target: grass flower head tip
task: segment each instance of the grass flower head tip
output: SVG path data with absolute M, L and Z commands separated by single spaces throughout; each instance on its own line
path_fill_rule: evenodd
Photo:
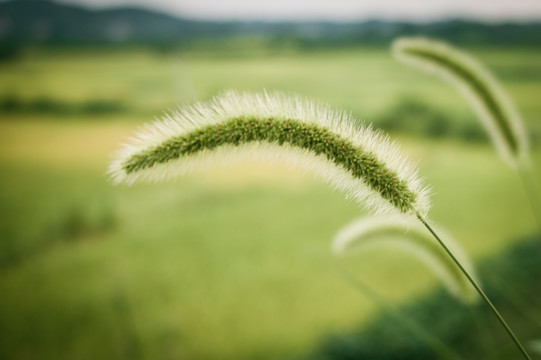
M 391 143 L 387 137 L 369 127 L 360 125 L 356 120 L 344 113 L 332 111 L 327 107 L 295 97 L 289 97 L 278 93 L 240 94 L 230 92 L 203 103 L 199 103 L 178 111 L 142 128 L 136 135 L 115 154 L 115 159 L 110 166 L 109 172 L 114 182 L 131 184 L 141 180 L 155 181 L 173 178 L 198 169 L 219 166 L 245 157 L 276 161 L 299 167 L 323 179 L 365 207 L 378 212 L 426 216 L 429 205 L 427 190 L 423 187 L 415 169 L 407 161 L 395 143 Z

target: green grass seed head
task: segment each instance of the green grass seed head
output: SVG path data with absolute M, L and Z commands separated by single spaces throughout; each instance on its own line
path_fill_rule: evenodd
M 332 249 L 335 254 L 341 255 L 353 252 L 361 252 L 370 248 L 378 247 L 394 250 L 398 250 L 412 255 L 425 264 L 442 282 L 450 293 L 465 303 L 476 303 L 479 299 L 478 293 L 457 266 L 421 223 L 413 222 L 406 227 L 384 217 L 377 216 L 357 219 L 340 229 L 335 236 L 332 243 Z M 473 266 L 458 244 L 454 241 L 452 237 L 439 228 L 437 233 L 442 234 L 446 244 L 469 272 L 472 277 L 476 278 Z
M 393 42 L 392 49 L 395 58 L 407 64 L 425 71 L 436 74 L 457 87 L 469 102 L 478 116 L 488 133 L 500 155 L 510 166 L 517 167 L 527 163 L 529 147 L 526 132 L 521 118 L 513 103 L 495 78 L 482 64 L 466 53 L 443 42 L 424 38 L 399 38 Z
M 347 115 L 296 97 L 288 97 L 278 93 L 240 94 L 230 92 L 205 103 L 199 103 L 170 115 L 161 120 L 145 126 L 126 144 L 116 154 L 109 171 L 114 182 L 131 184 L 141 180 L 154 181 L 168 179 L 199 169 L 219 166 L 247 158 L 277 161 L 306 170 L 325 180 L 357 201 L 363 206 L 378 212 L 426 216 L 429 205 L 427 190 L 422 186 L 414 168 L 408 163 L 396 144 L 390 142 L 386 136 L 358 123 Z

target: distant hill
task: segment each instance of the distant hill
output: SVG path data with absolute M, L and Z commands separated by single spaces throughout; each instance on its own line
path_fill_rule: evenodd
M 278 42 L 282 40 L 292 41 L 300 46 L 331 46 L 353 44 L 382 44 L 387 43 L 396 36 L 407 34 L 420 34 L 437 37 L 464 44 L 480 44 L 541 46 L 541 22 L 489 24 L 463 20 L 451 20 L 426 24 L 400 22 L 370 21 L 343 23 L 315 22 L 218 22 L 191 20 L 141 8 L 123 7 L 93 10 L 78 6 L 62 4 L 47 0 L 13 0 L 0 3 L 0 44 L 22 45 L 26 44 L 63 45 L 138 44 L 173 45 L 184 44 L 203 39 L 211 39 L 244 36 L 262 36 Z
M 227 35 L 230 31 L 231 25 L 187 20 L 144 9 L 129 7 L 93 10 L 71 5 L 61 4 L 45 0 L 15 0 L 0 3 L 0 41 L 4 42 L 31 43 L 71 43 L 86 44 L 144 42 L 176 43 L 187 39 L 206 35 L 213 36 L 220 34 Z

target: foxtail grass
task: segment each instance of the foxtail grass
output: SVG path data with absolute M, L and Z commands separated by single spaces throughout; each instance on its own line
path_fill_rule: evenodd
M 359 252 L 376 247 L 380 247 L 391 250 L 398 250 L 412 255 L 427 266 L 451 294 L 464 303 L 473 304 L 478 302 L 479 296 L 475 289 L 444 250 L 434 239 L 419 222 L 415 222 L 406 227 L 379 215 L 378 217 L 366 217 L 355 220 L 339 230 L 332 241 L 332 249 L 335 254 L 340 255 Z M 438 227 L 438 234 L 444 234 L 445 242 L 473 278 L 478 281 L 473 265 L 457 242 L 449 235 Z
M 474 279 L 429 225 L 426 220 L 429 207 L 428 189 L 422 185 L 415 169 L 401 152 L 395 143 L 391 143 L 386 136 L 358 123 L 350 116 L 296 97 L 287 97 L 278 93 L 240 94 L 230 92 L 205 103 L 199 103 L 145 126 L 116 153 L 109 169 L 109 173 L 114 183 L 132 184 L 139 181 L 155 181 L 171 179 L 192 171 L 219 166 L 245 157 L 278 161 L 301 168 L 323 179 L 355 200 L 362 206 L 376 213 L 384 213 L 395 217 L 395 221 L 407 221 L 416 216 L 431 233 L 490 307 L 528 360 L 528 355 L 514 334 Z
M 288 165 L 301 168 L 323 179 L 355 200 L 362 206 L 378 213 L 415 216 L 419 214 L 426 216 L 429 206 L 428 191 L 421 183 L 416 171 L 394 143 L 390 142 L 386 136 L 360 124 L 348 115 L 296 97 L 287 97 L 279 93 L 239 94 L 230 92 L 205 103 L 200 103 L 166 116 L 162 119 L 144 127 L 116 154 L 109 171 L 114 183 L 132 184 L 139 181 L 155 181 L 171 179 L 189 172 L 220 166 L 245 158 L 280 161 Z
M 447 81 L 456 87 L 470 104 L 487 131 L 498 152 L 507 163 L 514 167 L 524 166 L 528 162 L 529 148 L 525 127 L 519 114 L 510 98 L 493 75 L 478 61 L 468 54 L 444 42 L 430 39 L 413 37 L 414 38 L 399 38 L 392 43 L 392 52 L 396 59 L 404 63 L 436 75 Z
M 517 170 L 529 201 L 539 231 L 541 231 L 541 207 L 539 199 L 529 167 L 530 148 L 526 129 L 523 121 L 513 102 L 494 75 L 477 60 L 467 53 L 442 41 L 418 37 L 404 37 L 394 41 L 392 45 L 392 52 L 396 59 L 407 64 L 438 76 L 455 86 L 470 104 L 485 128 L 499 154 L 506 163 Z

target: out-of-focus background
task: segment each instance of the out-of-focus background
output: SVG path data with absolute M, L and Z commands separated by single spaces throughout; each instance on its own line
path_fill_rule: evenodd
M 241 163 L 231 168 L 211 169 L 167 184 L 113 187 L 105 174 L 112 151 L 141 125 L 180 105 L 208 99 L 228 89 L 243 91 L 280 90 L 327 103 L 390 133 L 419 168 L 425 182 L 433 187 L 431 218 L 452 233 L 477 266 L 483 284 L 533 355 L 541 353 L 541 238 L 519 176 L 498 158 L 477 118 L 462 97 L 447 84 L 394 61 L 388 45 L 400 35 L 423 35 L 443 39 L 469 51 L 499 77 L 524 118 L 532 142 L 532 176 L 539 200 L 541 116 L 541 7 L 538 1 L 391 1 L 369 2 L 329 1 L 182 1 L 12 1 L 0 1 L 0 359 L 440 359 L 446 346 L 460 358 L 517 359 L 516 349 L 483 305 L 468 308 L 446 294 L 436 277 L 416 260 L 398 252 L 375 250 L 335 260 L 330 251 L 330 241 L 339 227 L 365 214 L 355 203 L 316 179 L 277 164 Z M 346 280 L 336 264 L 373 292 L 360 291 Z M 417 332 L 400 320 L 404 316 L 416 325 Z

